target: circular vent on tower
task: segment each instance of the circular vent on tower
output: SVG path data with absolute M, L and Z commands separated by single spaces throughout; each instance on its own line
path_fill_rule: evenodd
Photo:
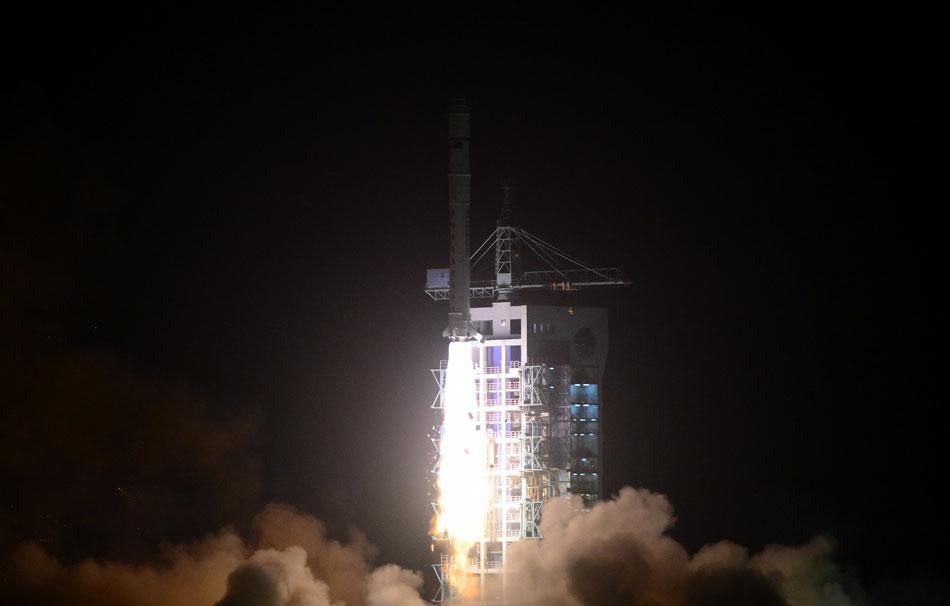
M 573 345 L 576 353 L 579 357 L 584 358 L 590 357 L 594 353 L 596 342 L 593 332 L 587 327 L 581 327 L 575 334 L 573 341 Z

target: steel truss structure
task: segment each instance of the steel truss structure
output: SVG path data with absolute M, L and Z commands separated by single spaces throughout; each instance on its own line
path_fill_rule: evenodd
M 458 598 L 456 584 L 475 586 L 483 597 L 489 585 L 504 591 L 503 566 L 510 544 L 516 541 L 541 539 L 539 524 L 542 504 L 554 494 L 551 475 L 548 470 L 548 443 L 550 432 L 550 408 L 540 387 L 544 369 L 540 366 L 522 365 L 521 360 L 507 360 L 509 347 L 500 348 L 505 354 L 499 365 L 487 365 L 486 349 L 488 345 L 519 344 L 519 339 L 496 339 L 476 346 L 478 361 L 474 360 L 478 422 L 486 427 L 489 444 L 484 472 L 489 480 L 489 504 L 481 535 L 465 558 L 456 559 L 448 553 L 448 537 L 435 535 L 430 537 L 443 551 L 439 562 L 431 565 L 440 584 L 432 602 L 451 602 Z M 443 408 L 446 371 L 446 361 L 442 361 L 439 368 L 431 371 L 439 390 L 431 406 L 434 410 Z M 438 459 L 431 472 L 439 474 L 440 431 L 431 437 Z M 439 514 L 438 503 L 432 503 L 433 512 Z
M 467 402 L 464 410 L 476 425 L 478 457 L 486 444 L 484 464 L 465 457 L 464 475 L 485 475 L 487 508 L 483 520 L 466 519 L 481 528 L 467 553 L 455 554 L 445 534 L 431 537 L 441 557 L 433 566 L 439 587 L 432 601 L 459 603 L 461 596 L 479 595 L 475 603 L 504 600 L 507 580 L 504 564 L 512 542 L 541 539 L 540 519 L 543 502 L 565 495 L 578 495 L 587 509 L 601 497 L 600 403 L 598 387 L 606 357 L 606 317 L 606 310 L 593 308 L 576 310 L 572 303 L 563 313 L 556 307 L 513 306 L 524 294 L 545 291 L 574 292 L 582 289 L 627 286 L 630 282 L 619 268 L 594 268 L 523 229 L 512 226 L 511 186 L 505 182 L 503 207 L 495 229 L 475 251 L 469 255 L 471 176 L 469 159 L 470 115 L 464 100 L 456 99 L 449 110 L 449 268 L 427 269 L 425 291 L 433 301 L 449 300 L 448 324 L 442 335 L 454 341 L 472 341 L 476 406 L 473 413 Z M 431 372 L 439 389 L 431 408 L 444 409 L 447 362 Z M 493 280 L 471 281 L 472 270 L 494 250 Z M 445 428 L 441 424 L 431 439 L 437 455 L 432 474 L 442 474 L 441 438 Z M 529 251 L 541 261 L 532 265 L 541 271 L 522 271 L 522 252 Z M 470 299 L 494 299 L 491 307 L 471 308 Z M 440 517 L 439 503 L 432 503 L 433 513 Z
M 471 299 L 493 299 L 501 301 L 508 300 L 515 292 L 528 290 L 574 291 L 583 289 L 628 286 L 630 282 L 619 268 L 591 268 L 578 259 L 560 250 L 523 229 L 500 224 L 470 257 L 471 267 L 475 268 L 492 248 L 495 253 L 494 280 L 470 280 L 469 295 Z M 546 270 L 520 272 L 518 259 L 521 242 L 550 268 Z M 426 284 L 425 293 L 435 301 L 447 300 L 451 297 L 448 282 Z

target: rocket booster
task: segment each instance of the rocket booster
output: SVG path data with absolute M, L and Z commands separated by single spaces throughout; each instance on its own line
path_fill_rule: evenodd
M 469 109 L 464 99 L 455 99 L 451 105 L 448 116 L 449 152 L 448 185 L 449 219 L 450 225 L 449 235 L 450 305 L 447 326 L 442 335 L 454 341 L 467 341 L 478 337 L 471 323 L 470 308 L 470 220 L 471 180 L 469 156 L 470 136 L 470 118 Z

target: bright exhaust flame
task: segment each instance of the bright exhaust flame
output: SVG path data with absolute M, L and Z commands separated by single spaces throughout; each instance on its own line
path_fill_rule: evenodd
M 441 459 L 438 477 L 440 514 L 436 522 L 437 531 L 446 533 L 451 544 L 451 550 L 456 562 L 465 563 L 469 549 L 483 534 L 489 498 L 486 471 L 487 441 L 484 422 L 478 415 L 472 358 L 473 344 L 469 342 L 452 342 L 449 346 L 449 356 L 444 389 L 443 413 L 444 417 L 440 443 Z M 449 576 L 459 580 L 452 570 Z

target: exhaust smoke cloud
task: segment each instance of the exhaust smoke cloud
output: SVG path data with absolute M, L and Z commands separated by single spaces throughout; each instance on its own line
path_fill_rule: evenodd
M 614 500 L 601 502 L 588 512 L 582 512 L 578 502 L 566 498 L 546 503 L 541 527 L 545 538 L 540 541 L 523 541 L 513 545 L 505 568 L 509 578 L 505 603 L 529 606 L 599 606 L 628 605 L 673 606 L 859 606 L 865 602 L 847 594 L 852 588 L 833 560 L 834 542 L 822 534 L 800 547 L 770 546 L 752 556 L 746 548 L 726 541 L 708 545 L 692 555 L 666 533 L 674 523 L 673 508 L 665 495 L 625 487 Z M 86 560 L 70 567 L 62 564 L 36 543 L 21 544 L 10 557 L 10 576 L 18 588 L 15 604 L 132 606 L 166 606 L 189 604 L 229 606 L 421 606 L 427 603 L 421 596 L 422 574 L 391 565 L 374 568 L 370 563 L 377 550 L 355 530 L 345 544 L 328 538 L 322 522 L 287 505 L 270 505 L 254 519 L 254 541 L 247 542 L 229 528 L 194 543 L 168 548 L 152 566 Z
M 674 524 L 673 507 L 665 496 L 645 490 L 626 487 L 614 500 L 601 502 L 585 513 L 580 502 L 569 499 L 555 500 L 545 505 L 541 526 L 543 541 L 522 541 L 512 545 L 506 565 L 509 578 L 507 601 L 528 605 L 601 606 L 620 605 L 709 606 L 713 605 L 802 606 L 851 606 L 855 604 L 845 592 L 841 572 L 832 560 L 833 540 L 820 534 L 802 547 L 770 546 L 752 557 L 746 548 L 726 541 L 708 545 L 693 555 L 666 533 Z
M 233 529 L 225 529 L 194 543 L 172 547 L 162 553 L 157 563 L 147 566 L 89 560 L 68 567 L 47 554 L 37 542 L 18 545 L 9 561 L 10 576 L 16 585 L 12 599 L 19 604 L 126 606 L 176 606 L 184 604 L 227 606 L 422 606 L 426 603 L 418 595 L 423 581 L 420 574 L 392 565 L 375 568 L 369 563 L 376 551 L 361 534 L 355 532 L 345 544 L 328 538 L 322 522 L 287 505 L 271 504 L 254 521 L 256 541 L 248 543 Z

